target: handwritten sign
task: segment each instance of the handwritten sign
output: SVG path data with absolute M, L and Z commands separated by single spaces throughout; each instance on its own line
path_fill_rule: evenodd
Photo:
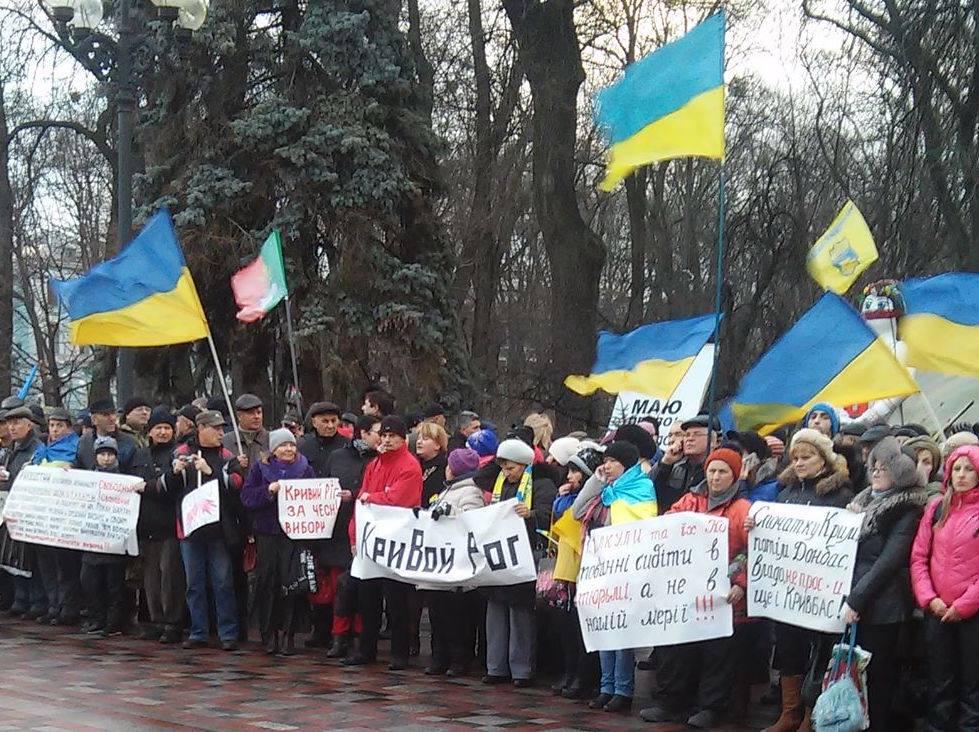
M 357 503 L 356 508 L 356 553 L 350 573 L 357 579 L 393 578 L 434 589 L 451 589 L 458 586 L 502 586 L 536 581 L 536 570 L 525 522 L 515 514 L 516 499 L 435 520 L 427 513 L 417 514 L 411 509 Z
M 26 465 L 19 473 L 3 506 L 3 519 L 12 538 L 22 542 L 108 554 L 138 554 L 136 527 L 139 515 L 140 497 L 133 487 L 141 482 L 141 478 L 117 474 Z
M 220 518 L 220 504 L 219 485 L 217 480 L 211 480 L 185 495 L 181 504 L 182 524 L 185 538 L 189 536 L 198 529 L 204 526 L 218 522 Z
M 733 611 L 726 598 L 729 591 L 728 522 L 726 518 L 690 513 L 677 513 L 647 520 L 593 530 L 586 541 L 577 586 L 576 602 L 585 645 L 588 651 L 611 650 L 679 644 L 733 635 Z
M 335 524 L 340 505 L 340 482 L 335 477 L 324 479 L 309 479 L 281 480 L 278 495 L 278 513 L 280 525 L 287 536 L 293 539 L 328 539 L 332 537 Z
M 863 516 L 843 509 L 758 502 L 751 507 L 756 524 L 749 534 L 748 557 L 748 612 L 750 616 L 769 618 L 789 624 L 825 632 L 841 632 L 845 625 L 840 617 L 840 610 L 851 585 L 857 547 Z

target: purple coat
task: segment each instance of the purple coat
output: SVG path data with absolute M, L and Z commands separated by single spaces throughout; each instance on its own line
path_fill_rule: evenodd
M 307 460 L 301 453 L 297 453 L 295 461 L 291 463 L 285 463 L 271 457 L 268 462 L 260 461 L 253 464 L 249 471 L 241 492 L 242 503 L 248 510 L 255 533 L 266 535 L 277 535 L 283 533 L 279 522 L 277 497 L 270 494 L 268 489 L 271 483 L 281 480 L 315 478 L 315 472 Z

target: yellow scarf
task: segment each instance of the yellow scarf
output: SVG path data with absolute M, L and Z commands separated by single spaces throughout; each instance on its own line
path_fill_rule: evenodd
M 532 479 L 531 466 L 528 466 L 521 477 L 519 485 L 516 494 L 516 498 L 524 503 L 529 510 L 532 506 L 533 488 Z M 505 474 L 501 471 L 496 480 L 493 490 L 491 503 L 496 503 L 501 500 L 503 488 L 505 481 Z

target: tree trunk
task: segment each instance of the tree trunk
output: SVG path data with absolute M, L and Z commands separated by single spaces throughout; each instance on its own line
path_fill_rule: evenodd
M 630 292 L 625 328 L 630 329 L 637 327 L 643 319 L 646 284 L 646 252 L 648 244 L 646 184 L 647 176 L 645 170 L 639 170 L 625 179 L 627 206 L 630 225 L 630 243 L 631 265 Z
M 0 83 L 0 133 L 3 137 L 4 144 L 0 150 L 0 342 L 7 345 L 0 349 L 0 394 L 6 395 L 11 393 L 11 359 L 13 336 L 13 200 L 9 175 L 7 139 L 9 135 L 3 85 Z
M 605 246 L 585 222 L 580 211 L 574 186 L 577 113 L 577 94 L 584 77 L 571 0 L 504 0 L 503 4 L 515 33 L 522 63 L 529 81 L 533 100 L 533 175 L 535 210 L 551 269 L 552 293 L 550 328 L 550 386 L 559 429 L 591 424 L 592 402 L 564 389 L 563 380 L 570 373 L 589 373 L 593 362 L 600 278 L 605 259 Z

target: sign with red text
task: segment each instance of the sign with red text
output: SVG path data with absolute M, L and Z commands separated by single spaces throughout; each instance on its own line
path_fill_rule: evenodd
M 185 537 L 189 537 L 195 531 L 204 526 L 216 523 L 220 520 L 220 500 L 219 485 L 217 480 L 211 480 L 185 495 L 181 504 L 182 524 Z
M 863 515 L 835 508 L 756 502 L 749 513 L 755 520 L 755 527 L 749 532 L 748 553 L 748 616 L 769 618 L 792 625 L 824 632 L 842 632 L 845 626 L 839 612 L 850 590 Z
M 136 532 L 141 496 L 133 488 L 141 482 L 141 478 L 117 474 L 50 467 L 26 466 L 21 470 L 12 486 L 2 511 L 3 519 L 12 538 L 21 542 L 100 553 L 137 555 L 138 551 Z
M 316 478 L 310 479 L 281 480 L 278 495 L 278 513 L 280 525 L 286 535 L 290 538 L 300 540 L 328 539 L 332 537 L 335 524 L 341 501 L 339 480 L 335 478 Z
M 590 652 L 680 644 L 733 635 L 733 609 L 726 601 L 729 590 L 728 522 L 726 518 L 690 513 L 677 513 L 651 519 L 592 530 L 586 541 L 577 584 L 576 603 L 586 649 Z

